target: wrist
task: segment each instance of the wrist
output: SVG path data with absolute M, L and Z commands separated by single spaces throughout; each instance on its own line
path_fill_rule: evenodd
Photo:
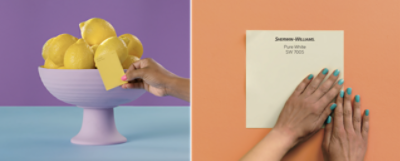
M 281 128 L 273 128 L 267 136 L 270 135 L 272 135 L 278 139 L 279 139 L 283 147 L 287 149 L 288 150 L 295 146 L 297 144 L 297 140 L 298 140 L 295 134 L 296 133 L 291 132 L 290 130 L 286 130 Z
M 190 80 L 188 79 L 176 76 L 173 77 L 172 76 L 169 82 L 166 86 L 165 91 L 166 91 L 166 95 L 171 96 L 182 99 L 189 102 L 190 100 Z
M 179 86 L 179 84 L 182 78 L 181 78 L 177 76 L 172 76 L 168 78 L 166 82 L 165 87 L 166 96 L 175 96 L 177 91 L 176 92 L 177 86 Z

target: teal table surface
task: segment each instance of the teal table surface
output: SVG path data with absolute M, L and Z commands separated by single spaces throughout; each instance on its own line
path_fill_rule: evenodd
M 127 143 L 113 145 L 101 146 L 86 146 L 71 144 L 69 140 L 79 132 L 81 125 L 83 113 L 83 109 L 71 106 L 63 107 L 43 107 L 33 106 L 31 107 L 0 107 L 0 161 L 90 161 L 188 161 L 190 156 L 190 107 L 185 106 L 181 107 L 165 106 L 148 107 L 144 106 L 128 106 L 118 107 L 114 109 L 115 119 L 118 131 L 128 139 Z

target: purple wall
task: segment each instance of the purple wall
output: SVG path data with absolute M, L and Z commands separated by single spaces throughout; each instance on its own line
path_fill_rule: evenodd
M 190 0 L 85 0 L 81 1 L 75 0 L 54 1 L 50 0 L 1 0 L 0 6 L 0 106 L 16 106 L 67 105 L 53 97 L 44 87 L 39 77 L 37 67 L 44 64 L 41 54 L 42 45 L 50 38 L 62 33 L 68 33 L 80 38 L 79 23 L 93 17 L 103 18 L 113 25 L 118 35 L 129 32 L 137 36 L 142 41 L 144 48 L 143 58 L 150 57 L 156 60 L 166 68 L 176 74 L 186 78 L 190 78 Z M 186 102 L 172 97 L 156 97 L 147 93 L 129 105 L 190 105 Z

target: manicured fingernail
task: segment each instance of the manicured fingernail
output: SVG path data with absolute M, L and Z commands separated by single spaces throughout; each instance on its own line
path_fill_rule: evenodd
M 331 123 L 332 117 L 330 116 L 329 115 L 326 121 L 326 125 L 327 124 Z
M 356 102 L 360 102 L 360 97 L 361 96 L 357 95 L 356 94 L 355 99 Z
M 308 77 L 309 80 L 313 78 L 313 74 L 310 74 Z
M 342 85 L 344 82 L 343 78 L 342 80 L 341 78 L 338 82 L 339 85 Z
M 347 88 L 347 90 L 346 91 L 348 95 L 351 95 L 352 92 L 352 88 Z
M 126 75 L 123 75 L 121 78 L 121 80 L 125 81 L 127 79 Z
M 326 68 L 324 68 L 322 72 L 323 75 L 326 75 L 327 74 L 329 70 Z
M 344 91 L 342 89 L 340 92 L 340 97 L 343 98 L 344 96 Z
M 337 103 L 336 105 L 335 103 L 331 105 L 330 109 L 333 110 L 337 107 Z
M 340 72 L 338 69 L 336 69 L 333 74 L 334 76 L 338 76 Z
M 369 116 L 369 109 L 365 110 L 365 115 L 368 116 Z

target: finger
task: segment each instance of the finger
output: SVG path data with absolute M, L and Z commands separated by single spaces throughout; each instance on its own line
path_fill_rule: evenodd
M 135 79 L 142 78 L 144 77 L 148 66 L 148 62 L 152 60 L 147 58 L 135 62 L 131 64 L 127 71 L 125 75 L 121 77 L 121 80 L 126 81 L 130 81 Z
M 318 102 L 322 104 L 323 105 L 325 105 L 329 103 L 339 94 L 340 90 L 341 89 L 342 89 L 344 81 L 345 80 L 341 79 L 336 83 L 334 84 L 332 88 L 319 99 Z
M 332 134 L 333 123 L 331 123 L 332 121 L 332 117 L 330 116 L 329 115 L 326 121 L 325 130 L 323 141 L 323 146 L 327 147 L 329 146 Z
M 360 104 L 360 96 L 358 95 L 356 95 L 354 99 L 353 106 L 353 126 L 356 133 L 361 133 L 361 121 Z
M 338 78 L 340 71 L 337 69 L 336 69 L 322 85 L 318 87 L 316 91 L 312 94 L 312 97 L 315 101 L 319 99 L 333 87 Z
M 330 103 L 324 110 L 320 116 L 319 118 L 319 122 L 321 123 L 327 120 L 328 118 L 328 117 L 337 106 L 337 104 L 335 103 Z
M 124 75 L 121 79 L 124 81 L 131 81 L 137 79 L 144 79 L 147 69 L 146 68 L 136 69 L 131 69 L 134 67 L 132 67 L 134 65 L 131 65 L 131 66 L 128 70 L 127 69 L 126 75 Z
M 345 91 L 343 110 L 343 114 L 344 126 L 347 132 L 353 132 L 354 130 L 352 118 L 353 115 L 352 115 L 351 96 L 352 90 L 351 88 L 347 88 L 346 93 Z
M 333 132 L 337 132 L 342 129 L 344 128 L 343 121 L 343 102 L 344 92 L 345 91 L 341 90 L 339 95 L 338 96 L 336 100 L 337 107 L 335 108 L 333 118 L 334 116 L 333 123 L 334 127 L 333 128 Z
M 135 62 L 131 64 L 130 68 L 137 69 L 139 69 L 144 68 L 148 66 L 149 62 L 151 62 L 155 61 L 150 58 L 144 58 L 146 59 L 142 59 Z
M 369 110 L 367 110 L 369 109 L 365 110 L 363 117 L 362 128 L 362 135 L 364 139 L 367 139 L 368 138 L 369 126 Z
M 327 74 L 329 70 L 326 68 L 324 68 L 311 82 L 306 88 L 303 93 L 304 95 L 308 95 L 307 96 L 312 94 L 319 86 L 324 79 Z
M 125 83 L 127 84 L 123 84 L 123 88 L 126 89 L 144 89 L 145 88 L 143 83 Z
M 300 95 L 311 81 L 314 76 L 312 75 L 314 74 L 311 74 L 306 77 L 308 78 L 304 78 L 302 82 L 298 85 L 293 93 L 293 95 Z

